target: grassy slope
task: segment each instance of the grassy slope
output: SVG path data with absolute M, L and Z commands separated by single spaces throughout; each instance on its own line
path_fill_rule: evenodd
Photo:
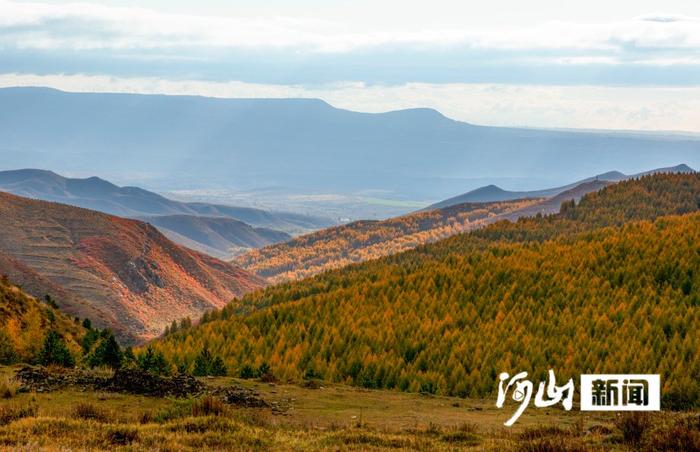
M 42 394 L 25 393 L 0 402 L 0 414 L 9 407 L 36 406 L 36 416 L 13 421 L 6 425 L 0 422 L 0 446 L 10 448 L 21 447 L 55 449 L 62 448 L 102 450 L 119 446 L 120 434 L 129 433 L 135 437 L 126 449 L 197 450 L 204 448 L 234 450 L 377 450 L 394 449 L 450 450 L 472 446 L 477 450 L 507 451 L 552 444 L 591 450 L 629 450 L 621 431 L 614 426 L 614 415 L 563 411 L 557 408 L 528 410 L 512 429 L 501 426 L 511 411 L 496 409 L 492 400 L 468 400 L 369 390 L 333 385 L 317 389 L 221 378 L 207 380 L 207 384 L 224 386 L 233 383 L 256 389 L 264 399 L 284 405 L 288 408 L 285 414 L 274 414 L 270 409 L 230 408 L 220 416 L 192 416 L 192 399 L 163 399 L 122 394 L 81 392 L 78 388 Z M 663 414 L 654 416 L 644 441 L 664 437 L 670 426 L 688 416 Z M 87 420 L 76 417 L 74 410 L 79 403 L 90 403 L 105 416 L 100 420 Z M 13 368 L 0 367 L 0 376 L 12 374 Z M 144 413 L 149 413 L 152 418 L 143 422 Z M 533 450 L 577 450 L 577 449 L 539 449 Z

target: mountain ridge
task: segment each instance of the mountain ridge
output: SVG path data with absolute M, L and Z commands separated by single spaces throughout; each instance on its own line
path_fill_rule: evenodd
M 248 249 L 272 244 L 287 240 L 293 235 L 335 224 L 331 220 L 297 213 L 268 211 L 257 209 L 196 202 L 190 203 L 172 200 L 161 195 L 138 187 L 121 187 L 95 176 L 86 178 L 66 178 L 52 171 L 36 169 L 0 171 L 0 189 L 21 196 L 72 205 L 124 217 L 139 219 L 152 223 L 172 239 L 183 245 L 223 259 L 228 259 Z
M 29 168 L 25 169 L 0 171 L 0 189 L 22 196 L 74 205 L 115 215 L 131 217 L 163 215 L 196 215 L 229 217 L 259 227 L 274 228 L 276 221 L 284 227 L 304 227 L 310 224 L 329 225 L 331 220 L 296 213 L 269 211 L 253 208 L 198 202 L 185 202 L 173 200 L 151 191 L 132 186 L 119 186 L 99 177 L 75 178 L 64 177 L 53 171 L 40 169 Z
M 156 337 L 171 321 L 189 316 L 195 318 L 208 309 L 219 307 L 245 292 L 264 286 L 263 281 L 239 268 L 198 252 L 176 245 L 150 225 L 136 220 L 122 218 L 82 208 L 51 202 L 34 200 L 0 192 L 0 208 L 4 214 L 0 218 L 0 253 L 11 258 L 4 261 L 13 271 L 17 283 L 30 282 L 38 298 L 48 294 L 54 297 L 59 306 L 71 315 L 88 316 L 101 327 L 110 327 L 123 342 L 132 343 Z M 53 290 L 56 285 L 71 296 L 67 298 Z
M 0 89 L 0 135 L 4 136 L 0 157 L 16 166 L 31 166 L 36 160 L 59 172 L 83 173 L 89 171 L 122 181 L 134 176 L 128 162 L 139 161 L 138 177 L 164 189 L 183 186 L 222 187 L 244 191 L 273 186 L 294 193 L 351 193 L 368 189 L 386 191 L 413 199 L 443 199 L 463 188 L 464 181 L 489 175 L 493 178 L 523 178 L 536 174 L 543 179 L 559 180 L 562 174 L 580 175 L 600 173 L 602 164 L 616 168 L 660 167 L 670 161 L 683 161 L 693 166 L 700 165 L 700 139 L 694 137 L 670 140 L 642 134 L 632 136 L 604 133 L 557 131 L 481 126 L 455 121 L 433 111 L 422 109 L 381 113 L 365 113 L 339 109 L 321 101 L 275 99 L 257 100 L 155 95 L 74 93 L 27 88 Z
M 696 171 L 687 165 L 683 163 L 672 167 L 659 168 L 630 175 L 627 175 L 619 171 L 610 171 L 586 178 L 576 182 L 562 186 L 546 189 L 527 191 L 513 191 L 505 190 L 493 184 L 481 187 L 430 205 L 424 209 L 442 208 L 467 202 L 487 202 L 504 201 L 529 198 L 537 198 L 547 196 L 553 196 L 580 185 L 593 180 L 600 180 L 614 182 L 659 173 L 691 173 Z

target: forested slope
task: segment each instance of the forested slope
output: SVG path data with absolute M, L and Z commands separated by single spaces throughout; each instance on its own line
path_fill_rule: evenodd
M 40 301 L 28 295 L 20 288 L 13 285 L 3 274 L 0 278 L 0 364 L 7 364 L 19 361 L 28 362 L 34 362 L 40 351 L 47 333 L 53 331 L 59 334 L 66 342 L 68 348 L 72 351 L 80 350 L 80 341 L 85 332 L 84 328 L 78 323 L 70 319 L 58 309 L 50 299 Z
M 485 203 L 467 203 L 442 209 L 420 212 L 380 221 L 365 220 L 326 229 L 298 237 L 286 242 L 252 250 L 234 259 L 234 263 L 272 282 L 278 282 L 301 279 L 332 269 L 401 252 L 463 232 L 481 227 L 507 215 L 538 204 L 539 199 Z
M 497 373 L 525 371 L 541 377 L 551 366 L 560 378 L 576 377 L 582 373 L 661 373 L 666 403 L 676 407 L 698 405 L 700 390 L 700 292 L 700 175 L 652 175 L 618 184 L 584 197 L 578 204 L 566 203 L 558 215 L 502 222 L 401 254 L 331 272 L 299 282 L 279 285 L 250 294 L 210 317 L 199 327 L 171 335 L 154 345 L 176 361 L 189 361 L 205 345 L 222 357 L 233 371 L 267 362 L 277 378 L 297 380 L 312 376 L 370 387 L 481 397 L 495 390 Z

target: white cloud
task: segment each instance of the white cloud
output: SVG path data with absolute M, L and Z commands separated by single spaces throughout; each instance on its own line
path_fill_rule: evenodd
M 394 31 L 356 32 L 345 24 L 305 18 L 275 17 L 220 17 L 171 14 L 135 7 L 118 7 L 81 3 L 61 5 L 0 0 L 0 47 L 23 49 L 159 49 L 204 47 L 221 48 L 288 48 L 311 52 L 344 52 L 377 48 L 436 46 L 461 46 L 474 49 L 575 49 L 604 50 L 613 52 L 609 57 L 635 49 L 700 50 L 700 21 L 696 18 L 678 15 L 656 14 L 637 17 L 629 20 L 598 24 L 593 24 L 550 21 L 523 28 L 494 29 L 479 31 L 467 29 L 446 28 Z
M 359 111 L 378 112 L 407 108 L 432 107 L 455 119 L 484 125 L 647 130 L 668 130 L 700 132 L 700 87 L 611 87 L 589 86 L 542 86 L 483 84 L 440 84 L 412 83 L 390 86 L 366 85 L 361 82 L 336 83 L 312 87 L 231 82 L 178 81 L 155 78 L 117 78 L 108 76 L 0 74 L 0 87 L 23 86 L 47 86 L 68 91 L 97 92 L 122 92 L 201 95 L 215 97 L 246 98 L 280 98 L 295 97 L 322 98 L 337 107 Z

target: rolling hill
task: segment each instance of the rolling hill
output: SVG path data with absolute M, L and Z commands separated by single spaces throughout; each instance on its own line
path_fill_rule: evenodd
M 696 171 L 685 164 L 681 164 L 673 167 L 660 168 L 632 175 L 626 175 L 618 171 L 611 171 L 570 184 L 564 186 L 532 191 L 508 191 L 494 185 L 485 186 L 431 205 L 423 210 L 442 208 L 467 202 L 487 202 L 502 201 L 531 198 L 549 197 L 557 195 L 587 182 L 598 181 L 616 182 L 629 179 L 657 173 L 691 173 Z
M 262 280 L 234 266 L 197 252 L 174 244 L 153 227 L 145 223 L 61 204 L 32 200 L 0 192 L 0 231 L 0 252 L 16 283 L 27 287 L 37 296 L 51 295 L 62 309 L 71 315 L 91 318 L 99 327 L 110 327 L 123 342 L 136 342 L 149 339 L 161 333 L 164 327 L 174 320 L 189 316 L 196 318 L 206 310 L 222 306 L 231 299 L 263 285 Z
M 412 200 L 443 199 L 463 191 L 467 181 L 485 177 L 517 179 L 536 177 L 545 180 L 576 180 L 616 167 L 628 173 L 684 162 L 696 167 L 700 164 L 700 138 L 693 136 L 624 133 L 556 131 L 478 126 L 449 119 L 433 109 L 414 109 L 375 114 L 341 110 L 317 99 L 223 99 L 188 96 L 82 93 L 69 93 L 43 88 L 9 88 L 0 90 L 0 159 L 16 168 L 36 166 L 36 162 L 60 172 L 101 174 L 114 180 L 149 181 L 149 186 L 252 189 L 277 188 L 285 192 L 344 193 L 368 189 L 397 194 Z M 236 218 L 254 226 L 274 227 Z
M 292 238 L 289 234 L 276 230 L 264 228 L 255 228 L 243 222 L 228 217 L 207 217 L 188 215 L 164 215 L 152 217 L 140 217 L 139 219 L 153 225 L 169 238 L 175 242 L 222 259 L 227 259 L 255 248 L 286 241 Z
M 257 209 L 196 202 L 187 203 L 172 200 L 155 193 L 136 187 L 120 187 L 96 177 L 81 179 L 64 177 L 50 171 L 31 169 L 0 171 L 0 190 L 21 196 L 66 204 L 120 216 L 143 220 L 154 225 L 169 238 L 177 243 L 221 259 L 229 259 L 247 250 L 288 240 L 291 234 L 299 234 L 334 225 L 333 220 L 287 212 L 274 212 Z
M 97 177 L 83 178 L 67 178 L 50 171 L 35 169 L 23 169 L 19 170 L 0 171 L 0 190 L 21 196 L 66 204 L 129 218 L 180 215 L 232 218 L 258 228 L 267 228 L 295 233 L 327 227 L 333 224 L 333 220 L 287 212 L 273 212 L 252 208 L 194 202 L 189 203 L 172 200 L 155 193 L 136 187 L 120 187 Z
M 540 214 L 545 215 L 558 212 L 562 202 L 572 199 L 577 200 L 587 193 L 598 190 L 607 185 L 606 181 L 594 180 L 581 184 L 549 198 L 537 198 L 495 202 L 464 203 L 443 208 L 430 210 L 381 221 L 360 221 L 304 235 L 283 243 L 252 250 L 235 258 L 234 263 L 272 282 L 280 282 L 299 279 L 317 274 L 323 271 L 404 251 L 457 234 L 476 229 L 503 219 L 516 220 L 520 217 Z
M 168 336 L 154 345 L 175 360 L 187 360 L 206 344 L 212 352 L 222 356 L 233 371 L 267 362 L 276 378 L 296 380 L 316 378 L 374 388 L 466 396 L 485 396 L 496 390 L 498 373 L 527 371 L 536 382 L 552 367 L 560 382 L 583 373 L 662 373 L 664 405 L 684 408 L 700 406 L 700 384 L 687 370 L 700 367 L 698 335 L 700 324 L 700 174 L 662 174 L 613 184 L 582 197 L 579 202 L 565 202 L 557 215 L 522 218 L 515 222 L 503 221 L 400 254 L 350 266 L 296 282 L 278 285 L 250 294 L 219 312 L 197 327 Z

